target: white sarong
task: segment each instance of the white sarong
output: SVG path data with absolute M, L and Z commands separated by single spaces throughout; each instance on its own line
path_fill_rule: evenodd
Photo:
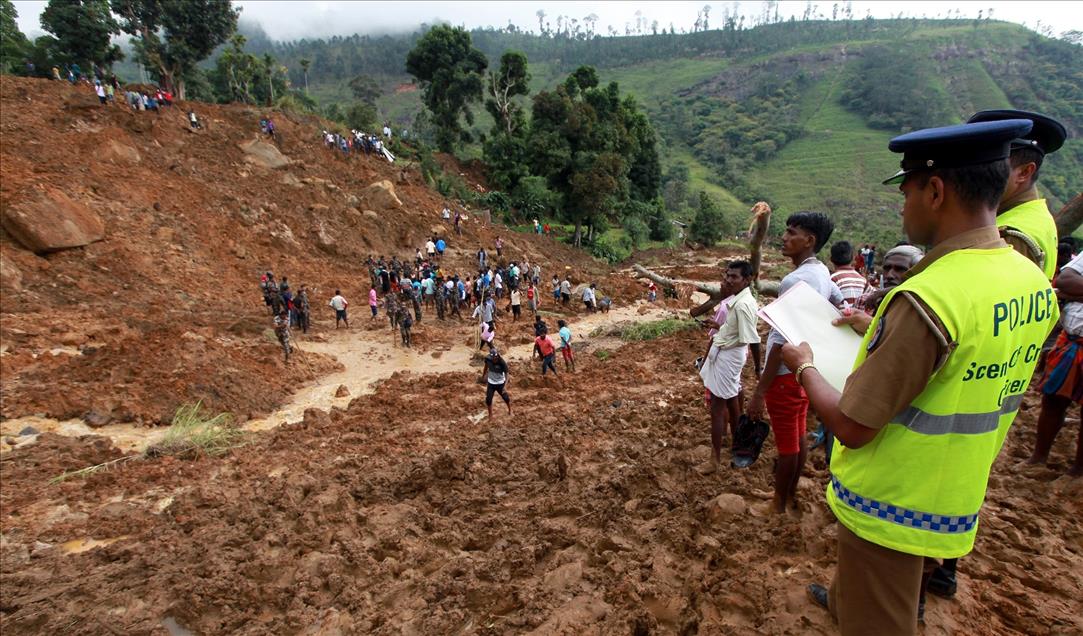
M 712 345 L 711 349 L 700 370 L 700 375 L 706 388 L 715 396 L 724 399 L 729 399 L 738 395 L 741 388 L 740 377 L 747 358 L 747 345 L 742 345 L 729 349 L 719 349 L 716 345 Z

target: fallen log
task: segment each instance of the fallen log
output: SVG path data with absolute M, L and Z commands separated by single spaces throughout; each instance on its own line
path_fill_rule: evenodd
M 752 217 L 749 233 L 750 262 L 753 268 L 753 286 L 761 296 L 778 297 L 779 282 L 771 281 L 760 281 L 758 277 L 762 260 L 762 246 L 768 231 L 771 213 L 771 208 L 767 203 L 760 201 L 751 208 Z M 691 311 L 693 316 L 701 315 L 716 305 L 722 299 L 720 285 L 684 279 L 675 279 L 662 276 L 638 264 L 633 264 L 633 269 L 637 275 L 648 278 L 666 289 L 675 290 L 680 286 L 691 287 L 707 295 L 711 298 Z

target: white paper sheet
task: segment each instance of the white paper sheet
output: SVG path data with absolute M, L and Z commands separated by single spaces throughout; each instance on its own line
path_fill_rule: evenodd
M 806 283 L 801 281 L 776 300 L 761 309 L 758 314 L 792 344 L 808 342 L 813 351 L 814 363 L 818 370 L 831 385 L 841 392 L 854 364 L 862 339 L 850 326 L 833 326 L 830 321 L 840 316 L 840 312 L 827 300 Z

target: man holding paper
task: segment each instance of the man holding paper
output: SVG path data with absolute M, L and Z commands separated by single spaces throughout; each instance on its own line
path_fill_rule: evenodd
M 903 228 L 912 242 L 932 249 L 884 299 L 873 318 L 859 311 L 838 320 L 865 335 L 853 370 L 840 394 L 818 373 L 808 343 L 784 345 L 781 355 L 807 393 L 812 406 L 836 438 L 826 499 L 839 521 L 838 567 L 830 591 L 816 584 L 809 587 L 810 596 L 833 612 L 843 634 L 866 633 L 874 624 L 878 634 L 913 634 L 916 630 L 923 573 L 931 571 L 935 559 L 960 557 L 972 550 L 990 470 L 1021 403 L 1044 340 L 1059 316 L 1055 298 L 1044 274 L 998 237 L 995 212 L 1009 174 L 1009 143 L 1030 131 L 1029 120 L 1007 120 L 917 131 L 891 140 L 889 149 L 904 153 L 900 171 L 884 183 L 898 184 L 903 196 Z
M 767 355 L 762 375 L 749 402 L 747 413 L 752 419 L 761 419 L 766 406 L 779 457 L 776 465 L 773 508 L 776 513 L 784 513 L 787 506 L 796 506 L 795 495 L 800 474 L 807 457 L 806 421 L 809 402 L 805 392 L 797 382 L 790 367 L 782 363 L 781 347 L 786 341 L 779 329 L 773 327 L 767 339 Z M 830 238 L 833 231 L 833 223 L 825 214 L 816 212 L 798 212 L 788 217 L 783 238 L 782 255 L 789 257 L 795 267 L 794 271 L 783 278 L 779 289 L 780 297 L 802 282 L 835 306 L 842 305 L 843 298 L 838 286 L 832 281 L 829 270 L 816 256 Z

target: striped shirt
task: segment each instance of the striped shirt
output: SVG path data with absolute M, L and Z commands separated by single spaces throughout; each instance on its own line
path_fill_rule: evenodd
M 831 276 L 831 280 L 836 283 L 842 294 L 844 300 L 852 304 L 866 292 L 868 285 L 864 277 L 858 272 L 852 268 L 848 267 L 839 267 Z

